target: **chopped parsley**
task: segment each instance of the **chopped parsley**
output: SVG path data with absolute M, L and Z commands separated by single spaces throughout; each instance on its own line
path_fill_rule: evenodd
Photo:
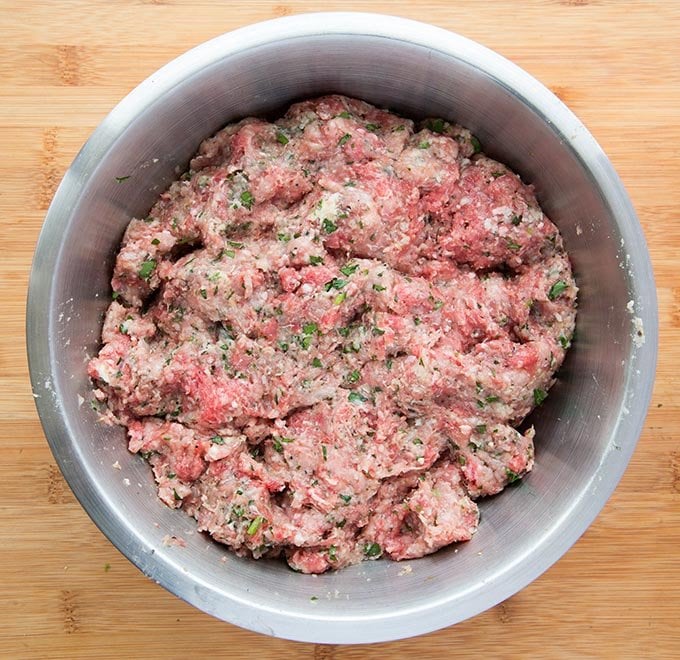
M 351 117 L 350 113 L 346 111 L 342 111 L 342 112 L 335 116 L 337 117 L 347 119 L 351 118 Z
M 327 449 L 326 445 L 322 445 L 321 447 L 323 460 L 326 461 L 327 459 Z
M 375 132 L 379 130 L 380 126 L 376 124 L 370 123 L 365 125 L 366 130 L 370 131 L 371 132 Z
M 382 552 L 381 546 L 377 543 L 373 542 L 374 543 L 366 543 L 363 551 L 365 556 L 372 558 L 380 556 Z
M 323 264 L 324 262 L 323 257 L 314 255 L 310 255 L 309 259 L 309 263 L 314 266 Z
M 282 242 L 289 242 L 292 238 L 290 234 L 288 234 L 280 232 L 281 233 L 277 233 L 277 239 Z
M 418 148 L 421 149 L 428 149 L 431 145 L 432 144 L 428 141 L 424 141 L 420 143 L 419 142 Z
M 562 335 L 560 335 L 558 339 L 559 342 L 562 348 L 566 350 L 568 348 L 569 348 L 571 342 L 570 341 L 566 336 Z
M 339 139 L 338 144 L 338 146 L 342 146 L 346 144 L 352 138 L 352 134 L 346 133 Z
M 517 481 L 521 479 L 520 475 L 516 473 L 508 468 L 506 468 L 506 475 L 509 484 L 515 483 Z
M 517 226 L 521 223 L 523 215 L 516 215 L 516 214 L 511 217 L 511 221 L 512 225 Z
M 322 228 L 325 233 L 329 234 L 335 232 L 338 228 L 336 224 L 332 221 L 325 217 L 322 222 Z
M 439 118 L 429 119 L 426 123 L 426 127 L 433 132 L 441 134 L 445 131 L 446 127 L 446 123 L 443 119 Z
M 240 194 L 240 200 L 243 206 L 249 210 L 251 209 L 255 202 L 254 198 L 250 191 L 246 190 Z
M 381 292 L 386 290 L 386 287 L 382 285 L 377 284 L 373 284 L 372 287 L 372 289 L 378 292 Z
M 216 435 L 211 438 L 211 442 L 214 444 L 222 445 L 226 444 L 224 438 L 218 435 Z
M 314 357 L 312 361 L 312 366 L 316 368 L 323 368 L 323 366 L 321 361 L 318 357 Z
M 548 293 L 548 300 L 553 301 L 558 297 L 569 287 L 564 281 L 560 280 L 553 284 Z
M 284 145 L 288 144 L 289 140 L 287 136 L 282 132 L 278 131 L 276 135 L 276 139 L 280 144 Z
M 339 494 L 340 499 L 342 499 L 345 504 L 347 504 L 351 501 L 352 497 L 351 495 L 341 494 Z
M 319 332 L 319 328 L 317 323 L 313 322 L 309 322 L 303 326 L 302 331 L 304 335 L 311 335 Z
M 340 271 L 343 275 L 348 276 L 352 275 L 354 273 L 358 270 L 359 266 L 358 264 L 347 264 L 341 268 L 340 267 Z
M 480 142 L 476 136 L 472 135 L 470 139 L 470 142 L 473 148 L 473 153 L 479 153 L 482 151 L 482 147 Z
M 327 292 L 333 289 L 339 290 L 343 288 L 347 285 L 347 281 L 339 278 L 334 278 L 329 281 L 325 283 L 324 288 Z
M 474 427 L 476 428 L 474 429 L 476 433 L 481 434 L 486 433 L 487 429 L 486 424 L 480 424 Z
M 138 274 L 141 279 L 148 280 L 153 272 L 156 268 L 157 264 L 156 260 L 152 259 L 148 259 L 142 263 L 139 269 Z
M 350 383 L 355 383 L 360 379 L 361 375 L 359 371 L 360 370 L 354 370 L 348 374 L 347 377 L 347 381 Z
M 348 396 L 348 401 L 355 403 L 359 402 L 360 403 L 366 402 L 368 399 L 364 395 L 357 391 L 351 391 Z
M 151 244 L 154 245 L 158 245 L 160 244 L 160 240 L 158 238 L 154 238 L 151 240 Z
M 116 182 L 120 184 L 121 183 L 131 178 L 131 175 L 127 175 L 127 176 L 118 177 L 117 175 L 115 178 Z
M 252 536 L 256 534 L 262 525 L 265 520 L 263 516 L 258 515 L 255 519 L 251 522 L 246 531 L 247 535 Z
M 200 294 L 203 299 L 207 299 L 207 293 L 206 289 L 200 289 Z
M 347 296 L 346 292 L 342 292 L 335 296 L 336 297 L 332 300 L 334 305 L 339 305 L 343 303 Z
M 533 390 L 533 398 L 536 405 L 541 405 L 547 397 L 547 392 L 542 389 L 538 388 Z

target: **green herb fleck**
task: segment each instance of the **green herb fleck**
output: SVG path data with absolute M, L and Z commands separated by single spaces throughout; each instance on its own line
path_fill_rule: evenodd
M 512 225 L 517 226 L 521 223 L 523 215 L 516 215 L 516 214 L 511 217 L 511 221 Z
M 235 257 L 235 251 L 231 249 L 225 249 L 227 250 L 223 250 L 223 255 L 229 257 L 227 258 L 234 259 Z
M 342 499 L 345 504 L 348 504 L 351 500 L 352 499 L 351 495 L 341 494 L 339 494 L 340 499 Z
M 116 291 L 115 290 L 112 294 L 112 300 L 114 301 L 118 299 L 120 295 L 120 293 Z
M 373 284 L 372 287 L 372 289 L 378 292 L 381 292 L 386 290 L 386 287 L 378 284 Z
M 443 119 L 439 118 L 429 119 L 426 123 L 426 127 L 432 131 L 440 134 L 444 133 L 446 127 L 446 123 Z
M 309 259 L 309 263 L 314 266 L 323 264 L 324 262 L 323 257 L 314 255 L 310 255 Z
M 519 475 L 513 471 L 507 468 L 506 469 L 506 476 L 508 480 L 508 483 L 511 484 L 521 479 L 520 475 Z
M 321 361 L 318 357 L 314 357 L 312 361 L 312 366 L 316 368 L 323 368 L 323 366 Z
M 548 293 L 548 300 L 553 301 L 558 297 L 569 287 L 564 281 L 560 280 L 553 284 Z
M 348 264 L 339 269 L 341 270 L 340 271 L 343 275 L 348 276 L 352 275 L 354 273 L 358 270 L 359 266 L 358 264 Z
M 288 144 L 289 140 L 286 135 L 282 132 L 277 132 L 276 137 L 277 141 L 281 144 L 284 145 Z
M 346 111 L 342 111 L 342 112 L 335 116 L 346 119 L 352 118 L 351 117 L 350 113 Z
M 324 461 L 328 460 L 327 459 L 327 449 L 326 445 L 322 445 L 322 456 Z
M 347 381 L 350 383 L 355 383 L 359 380 L 361 376 L 359 370 L 354 370 L 348 374 L 347 377 Z
M 470 139 L 471 144 L 473 148 L 473 153 L 479 153 L 482 151 L 482 147 L 480 142 L 476 136 L 472 135 Z
M 117 175 L 115 178 L 116 182 L 120 184 L 121 183 L 131 178 L 131 175 L 127 175 L 127 176 L 118 177 Z
M 418 148 L 421 149 L 428 149 L 431 145 L 432 144 L 428 141 L 424 141 L 420 143 L 419 142 Z
M 333 289 L 339 290 L 343 288 L 347 285 L 347 281 L 339 278 L 333 278 L 333 279 L 325 283 L 324 287 L 327 292 Z
M 160 240 L 158 238 L 154 238 L 151 240 L 151 244 L 154 245 L 158 245 L 160 244 Z
M 391 370 L 393 365 L 393 360 L 392 358 L 388 358 L 385 363 L 387 370 Z
M 374 543 L 366 543 L 364 546 L 364 555 L 371 558 L 377 557 L 381 555 L 382 551 L 381 547 L 378 543 L 372 542 Z
M 366 397 L 359 392 L 357 391 L 351 391 L 348 396 L 348 400 L 353 403 L 358 403 L 356 402 L 362 403 L 367 401 L 367 397 Z
M 487 429 L 487 428 L 486 424 L 480 424 L 474 427 L 476 428 L 474 429 L 476 433 L 481 434 L 486 433 Z
M 139 269 L 138 274 L 141 279 L 148 280 L 153 272 L 156 268 L 157 264 L 156 260 L 152 259 L 144 261 Z
M 255 519 L 251 522 L 246 531 L 247 535 L 251 536 L 255 535 L 262 525 L 265 520 L 263 516 L 258 515 Z
M 533 398 L 536 405 L 541 405 L 544 400 L 545 400 L 547 396 L 547 392 L 542 389 L 538 388 L 533 390 Z
M 200 289 L 200 294 L 203 299 L 207 299 L 207 293 L 206 289 Z
M 240 200 L 243 206 L 249 210 L 251 209 L 255 202 L 254 198 L 250 191 L 246 190 L 247 191 L 242 192 L 240 196 Z
M 336 297 L 332 300 L 334 305 L 339 305 L 343 303 L 347 296 L 346 292 L 342 292 L 335 296 Z
M 346 144 L 352 137 L 350 133 L 346 133 L 339 139 L 338 144 L 338 146 L 342 146 Z
M 370 131 L 371 132 L 375 132 L 379 130 L 380 126 L 376 124 L 370 123 L 365 125 L 366 130 Z
M 319 330 L 318 324 L 314 322 L 311 322 L 307 323 L 303 326 L 302 331 L 304 335 L 311 335 L 318 332 Z
M 322 222 L 322 228 L 325 233 L 330 234 L 336 231 L 338 227 L 335 223 L 327 218 L 324 218 Z
M 385 334 L 385 330 L 382 329 L 376 326 L 375 325 L 372 329 L 372 334 L 375 336 L 381 336 Z
M 559 342 L 562 348 L 566 350 L 570 345 L 570 341 L 566 336 L 562 335 L 560 335 L 558 339 Z
M 214 444 L 222 445 L 226 444 L 224 438 L 218 435 L 216 435 L 211 438 L 211 442 Z
M 521 245 L 511 239 L 508 239 L 506 244 L 508 248 L 509 249 L 513 250 L 517 250 L 521 249 Z
M 485 402 L 488 403 L 495 403 L 499 401 L 500 401 L 500 397 L 496 395 L 490 395 L 485 398 Z
M 282 233 L 277 233 L 277 239 L 282 242 L 289 242 L 292 238 L 290 234 Z
M 176 489 L 173 489 L 173 497 L 175 501 L 181 501 L 182 499 L 182 497 L 177 493 Z

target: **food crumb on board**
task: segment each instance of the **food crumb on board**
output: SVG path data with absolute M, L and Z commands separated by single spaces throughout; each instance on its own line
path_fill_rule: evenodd
M 410 565 L 406 565 L 398 572 L 398 576 L 404 576 L 412 573 L 412 568 Z

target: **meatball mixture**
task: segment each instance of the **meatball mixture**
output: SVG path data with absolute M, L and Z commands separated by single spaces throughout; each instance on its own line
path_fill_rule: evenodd
M 187 511 L 207 533 L 242 556 L 283 557 L 293 569 L 314 574 L 383 556 L 396 560 L 420 557 L 452 543 L 469 540 L 479 525 L 478 498 L 495 494 L 530 471 L 534 461 L 533 429 L 515 430 L 528 413 L 544 400 L 573 337 L 577 291 L 559 231 L 540 209 L 531 187 L 502 164 L 483 155 L 478 141 L 466 128 L 435 118 L 418 124 L 358 100 L 329 96 L 295 104 L 273 124 L 253 117 L 228 126 L 202 144 L 187 173 L 162 194 L 146 218 L 132 219 L 125 233 L 112 280 L 114 297 L 105 319 L 100 353 L 88 365 L 98 399 L 106 404 L 109 418 L 127 428 L 130 449 L 149 460 L 164 504 Z

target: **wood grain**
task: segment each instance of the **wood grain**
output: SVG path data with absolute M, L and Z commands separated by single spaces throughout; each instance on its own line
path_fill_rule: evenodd
M 0 290 L 3 305 L 0 339 L 0 482 L 4 496 L 0 508 L 0 596 L 4 620 L 0 628 L 0 656 L 9 658 L 144 657 L 181 658 L 198 656 L 316 659 L 440 658 L 455 654 L 476 657 L 680 657 L 680 257 L 680 3 L 676 1 L 536 0 L 393 2 L 226 2 L 222 0 L 26 1 L 0 0 Z M 63 481 L 46 444 L 34 407 L 28 380 L 24 333 L 25 296 L 32 254 L 46 208 L 65 170 L 92 130 L 128 91 L 172 57 L 215 35 L 255 21 L 311 10 L 335 9 L 379 11 L 424 20 L 473 38 L 507 56 L 546 84 L 577 113 L 605 149 L 626 184 L 646 233 L 656 273 L 660 310 L 660 356 L 654 398 L 638 449 L 620 486 L 594 524 L 564 558 L 530 586 L 497 607 L 461 625 L 418 638 L 368 647 L 308 645 L 267 638 L 220 622 L 188 606 L 143 577 L 95 528 Z

